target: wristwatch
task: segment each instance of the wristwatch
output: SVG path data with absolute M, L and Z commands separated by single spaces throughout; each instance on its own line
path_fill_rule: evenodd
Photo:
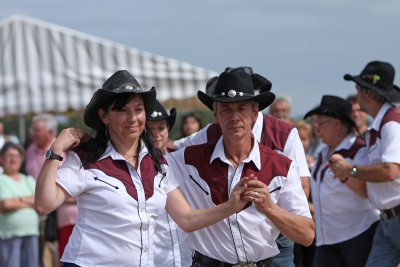
M 356 166 L 352 166 L 352 168 L 351 168 L 349 173 L 351 177 L 352 175 L 353 177 L 357 174 L 357 170 Z
M 46 154 L 46 160 L 49 159 L 53 159 L 61 161 L 63 160 L 63 157 L 57 154 L 51 150 L 48 150 Z

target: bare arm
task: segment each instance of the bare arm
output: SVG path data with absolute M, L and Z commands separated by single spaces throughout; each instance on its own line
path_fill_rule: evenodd
M 349 177 L 344 180 L 343 181 L 346 186 L 347 186 L 354 192 L 358 195 L 363 198 L 368 198 L 367 190 L 366 186 L 366 182 L 350 177 Z
M 35 198 L 35 210 L 40 214 L 47 214 L 59 207 L 69 196 L 67 192 L 60 187 L 56 182 L 56 175 L 60 162 L 57 160 L 46 160 L 43 165 L 36 183 Z M 84 133 L 80 130 L 72 128 L 68 128 L 63 130 L 51 146 L 51 150 L 58 154 L 60 154 L 79 144 L 81 138 L 83 137 Z
M 371 182 L 384 182 L 393 181 L 397 178 L 400 173 L 400 168 L 399 164 L 395 163 L 377 163 L 364 166 L 357 166 L 357 173 L 352 177 L 362 181 Z M 350 176 L 350 171 L 353 166 L 340 155 L 334 153 L 331 157 L 329 166 L 334 173 L 339 179 L 344 180 Z
M 33 208 L 34 198 L 34 196 L 27 196 L 25 197 L 11 198 L 0 201 L 0 209 L 1 213 L 5 213 L 7 212 L 14 211 L 25 208 Z
M 239 212 L 248 202 L 248 201 L 241 199 L 241 195 L 246 189 L 246 184 L 247 178 L 242 178 L 235 187 L 228 201 L 219 205 L 206 209 L 192 209 L 181 192 L 178 188 L 169 193 L 167 199 L 167 210 L 177 224 L 186 232 L 190 232 L 212 225 L 236 212 Z

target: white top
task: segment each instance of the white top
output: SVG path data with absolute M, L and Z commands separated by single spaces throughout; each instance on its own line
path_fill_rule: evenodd
M 368 164 L 367 148 L 365 146 L 359 148 L 352 147 L 356 140 L 356 136 L 351 132 L 330 154 L 328 145 L 323 146 L 318 158 L 312 169 L 312 176 L 310 180 L 311 192 L 315 210 L 314 216 L 316 229 L 316 246 L 334 244 L 348 240 L 360 234 L 369 228 L 375 221 L 379 220 L 379 211 L 372 206 L 368 199 L 362 198 L 353 191 L 345 184 L 340 182 L 339 178 L 335 178 L 333 173 L 327 165 L 331 155 L 339 152 L 346 160 L 354 165 L 364 165 Z
M 139 167 L 137 172 L 109 143 L 105 152 L 98 161 L 83 168 L 81 160 L 77 154 L 72 151 L 57 173 L 57 183 L 65 189 L 69 194 L 77 199 L 78 217 L 71 236 L 60 261 L 74 263 L 82 267 L 91 266 L 153 266 L 153 239 L 155 220 L 165 209 L 167 193 L 175 189 L 174 180 L 169 175 L 167 165 L 162 165 L 166 174 L 165 178 L 162 173 L 156 173 L 152 161 L 144 144 L 139 156 Z
M 197 209 L 211 207 L 227 200 L 234 187 L 241 177 L 252 173 L 268 185 L 270 191 L 280 188 L 271 193 L 272 200 L 281 207 L 295 214 L 311 218 L 306 198 L 301 186 L 298 170 L 290 160 L 266 147 L 255 143 L 247 159 L 243 160 L 235 170 L 225 155 L 223 149 L 223 137 L 215 144 L 204 144 L 185 148 L 170 154 L 172 160 L 168 161 L 171 170 L 178 181 L 181 190 L 192 207 Z M 189 234 L 189 244 L 194 249 L 205 255 L 218 260 L 234 264 L 240 261 L 259 261 L 273 256 L 279 253 L 275 240 L 279 234 L 278 228 L 263 214 L 256 210 L 255 206 L 250 204 L 245 209 L 215 224 Z
M 295 162 L 296 166 L 298 166 L 301 177 L 310 177 L 310 174 L 303 147 L 297 129 L 293 127 L 288 136 L 285 142 L 283 151 L 278 150 L 276 151 L 284 155 L 290 159 Z M 199 131 L 187 137 L 174 141 L 174 145 L 176 149 L 180 149 L 191 145 L 202 144 L 207 142 L 207 129 L 212 124 L 208 124 L 208 125 Z M 252 129 L 252 132 L 254 136 L 259 143 L 263 143 L 261 141 L 264 127 L 269 127 L 269 125 L 264 125 L 263 117 L 268 115 L 264 114 L 260 111 L 258 115 L 257 119 Z M 275 118 L 271 119 L 279 120 Z M 280 123 L 284 123 L 282 120 Z M 272 129 L 273 131 L 276 129 Z
M 173 267 L 178 267 L 182 266 L 181 253 L 181 248 L 184 244 L 178 235 L 178 229 L 181 229 L 176 224 L 170 215 L 164 210 L 161 215 L 157 218 L 154 235 L 154 266 Z M 168 161 L 168 153 L 165 157 Z
M 384 124 L 381 130 L 380 126 L 385 114 L 385 113 L 394 106 L 386 102 L 381 108 L 372 123 L 369 130 L 366 135 L 367 144 L 369 148 L 369 158 L 370 164 L 379 163 L 395 163 L 400 164 L 400 123 L 395 121 L 390 121 Z M 389 209 L 400 205 L 400 174 L 394 181 L 386 182 L 368 182 L 367 185 L 369 197 L 374 206 L 380 209 Z M 371 144 L 371 131 L 379 132 L 380 131 L 380 135 L 378 135 L 374 144 Z

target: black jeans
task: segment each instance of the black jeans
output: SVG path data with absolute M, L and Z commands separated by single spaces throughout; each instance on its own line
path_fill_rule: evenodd
M 364 267 L 371 249 L 374 235 L 378 222 L 375 222 L 365 231 L 359 235 L 349 240 L 335 244 L 316 247 L 314 262 L 313 267 Z

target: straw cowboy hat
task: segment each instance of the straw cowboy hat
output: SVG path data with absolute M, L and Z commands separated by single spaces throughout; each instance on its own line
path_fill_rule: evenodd
M 106 80 L 101 88 L 95 91 L 89 103 L 86 107 L 84 113 L 84 123 L 95 130 L 97 123 L 100 119 L 98 115 L 98 110 L 103 104 L 116 96 L 116 95 L 125 93 L 140 94 L 142 97 L 144 102 L 146 115 L 154 111 L 154 103 L 156 99 L 156 91 L 154 87 L 149 90 L 143 90 L 138 82 L 128 71 L 124 70 L 119 70 Z

